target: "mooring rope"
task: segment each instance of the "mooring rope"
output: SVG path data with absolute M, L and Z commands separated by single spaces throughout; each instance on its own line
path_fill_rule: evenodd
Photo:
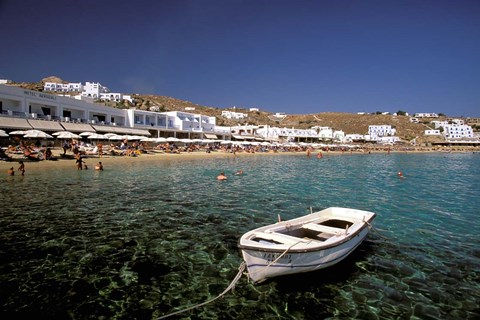
M 375 232 L 382 238 L 385 240 L 391 240 L 388 237 L 384 236 L 374 227 L 369 222 L 365 221 L 366 224 L 368 225 L 369 229 L 373 230 Z
M 193 309 L 198 308 L 205 305 L 210 303 L 218 299 L 234 288 L 236 284 L 239 280 L 243 274 L 243 272 L 245 268 L 245 262 L 242 262 L 239 267 L 238 270 L 239 270 L 237 274 L 233 280 L 230 284 L 222 293 L 217 296 L 216 297 L 204 302 L 184 309 L 165 315 L 158 318 L 156 319 L 164 319 Z

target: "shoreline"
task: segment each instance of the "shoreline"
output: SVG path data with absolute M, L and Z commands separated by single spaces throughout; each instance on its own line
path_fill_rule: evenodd
M 134 157 L 104 155 L 100 157 L 92 155 L 82 157 L 89 167 L 89 170 L 95 170 L 94 165 L 101 161 L 106 169 L 111 164 L 155 161 L 159 162 L 170 161 L 199 160 L 225 158 L 247 157 L 260 156 L 302 156 L 307 157 L 306 151 L 301 151 L 295 152 L 291 151 L 283 152 L 254 152 L 256 153 L 240 152 L 236 153 L 235 155 L 229 152 L 217 151 L 209 153 L 201 151 L 176 153 L 170 153 L 154 152 L 150 152 Z M 480 149 L 470 150 L 428 150 L 373 150 L 355 151 L 351 152 L 347 151 L 330 151 L 314 150 L 309 157 L 315 158 L 320 151 L 324 159 L 330 156 L 345 156 L 358 155 L 383 154 L 387 155 L 397 153 L 411 154 L 434 153 L 479 153 Z M 52 155 L 58 160 L 46 160 L 36 161 L 24 160 L 28 176 L 28 171 L 33 170 L 33 171 L 46 169 L 71 167 L 73 170 L 77 170 L 75 159 L 69 159 L 61 158 L 61 149 L 55 148 Z M 15 175 L 21 175 L 17 171 L 19 165 L 19 161 L 24 159 L 22 155 L 12 155 L 12 161 L 0 161 L 0 170 L 2 174 L 7 175 L 7 170 L 13 167 L 15 171 Z M 67 153 L 68 156 L 74 156 L 70 153 Z

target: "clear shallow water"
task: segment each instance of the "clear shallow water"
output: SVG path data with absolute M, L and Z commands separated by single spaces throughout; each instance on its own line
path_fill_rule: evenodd
M 104 172 L 80 171 L 64 168 L 54 171 L 30 172 L 24 177 L 1 177 L 0 196 L 0 315 L 3 319 L 24 316 L 55 319 L 151 319 L 215 297 L 225 289 L 237 273 L 241 258 L 237 248 L 237 240 L 247 230 L 276 221 L 278 215 L 287 220 L 307 213 L 310 207 L 316 210 L 332 206 L 342 206 L 375 211 L 378 215 L 374 222 L 375 230 L 351 257 L 335 267 L 317 272 L 276 279 L 260 285 L 251 285 L 244 276 L 233 292 L 207 306 L 181 315 L 177 318 L 212 319 L 314 319 L 337 318 L 380 319 L 478 319 L 480 315 L 480 237 L 479 232 L 480 154 L 376 154 L 331 156 L 320 159 L 298 156 L 261 156 L 168 162 L 134 162 L 130 164 L 111 164 Z M 219 183 L 215 178 L 223 169 L 230 179 Z M 238 168 L 245 171 L 244 176 L 232 176 Z M 404 172 L 404 180 L 397 177 L 397 171 Z

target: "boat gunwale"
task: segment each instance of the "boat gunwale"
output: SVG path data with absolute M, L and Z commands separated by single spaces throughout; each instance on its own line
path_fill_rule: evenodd
M 318 240 L 312 239 L 315 243 L 311 247 L 294 249 L 294 245 L 286 245 L 282 248 L 277 248 L 273 247 L 269 248 L 265 247 L 254 246 L 243 244 L 241 243 L 246 235 L 254 232 L 260 228 L 255 229 L 248 232 L 243 235 L 238 242 L 238 248 L 243 251 L 271 252 L 280 253 L 288 251 L 288 253 L 299 253 L 316 252 L 329 249 L 343 244 L 350 241 L 359 234 L 365 229 L 370 227 L 370 223 L 373 221 L 377 214 L 373 212 L 367 212 L 371 214 L 368 220 L 361 222 L 362 226 L 355 231 L 345 236 L 341 239 L 329 243 L 319 242 Z M 291 219 L 284 222 L 290 221 L 295 219 Z M 302 242 L 298 242 L 299 244 Z

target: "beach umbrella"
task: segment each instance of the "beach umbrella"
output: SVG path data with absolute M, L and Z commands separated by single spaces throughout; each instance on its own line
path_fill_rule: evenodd
M 162 137 L 157 137 L 155 141 L 159 143 L 164 142 L 168 141 L 167 140 L 166 138 Z
M 88 137 L 89 136 L 93 134 L 95 134 L 95 132 L 83 132 L 79 134 L 79 135 L 83 137 L 86 136 Z
M 178 138 L 174 137 L 168 137 L 166 140 L 166 141 L 171 142 L 178 142 L 179 140 Z
M 34 138 L 43 139 L 52 138 L 54 137 L 42 131 L 40 131 L 32 130 L 32 132 L 28 132 L 22 137 L 27 138 Z
M 116 136 L 119 134 L 111 133 L 106 133 L 103 135 L 107 137 L 107 138 L 111 136 Z
M 226 140 L 219 143 L 223 145 L 226 144 L 232 144 L 234 143 L 230 140 Z
M 97 140 L 108 139 L 108 137 L 104 135 L 96 133 L 93 134 L 88 136 L 88 140 L 89 139 Z
M 0 137 L 7 137 L 10 135 L 4 131 L 5 130 L 0 130 Z
M 16 130 L 18 131 L 13 131 L 8 134 L 12 135 L 22 135 L 26 134 L 26 131 Z
M 52 136 L 57 136 L 63 133 L 64 133 L 69 131 L 58 131 L 53 133 L 52 132 Z
M 156 142 L 156 138 L 144 137 L 139 141 L 144 142 Z
M 112 136 L 111 136 L 106 137 L 110 140 L 128 140 L 128 136 L 126 135 L 123 136 L 119 135 L 114 135 Z
M 57 135 L 57 138 L 60 139 L 77 139 L 81 138 L 81 136 L 73 133 L 71 132 L 66 131 L 66 132 L 61 133 Z

